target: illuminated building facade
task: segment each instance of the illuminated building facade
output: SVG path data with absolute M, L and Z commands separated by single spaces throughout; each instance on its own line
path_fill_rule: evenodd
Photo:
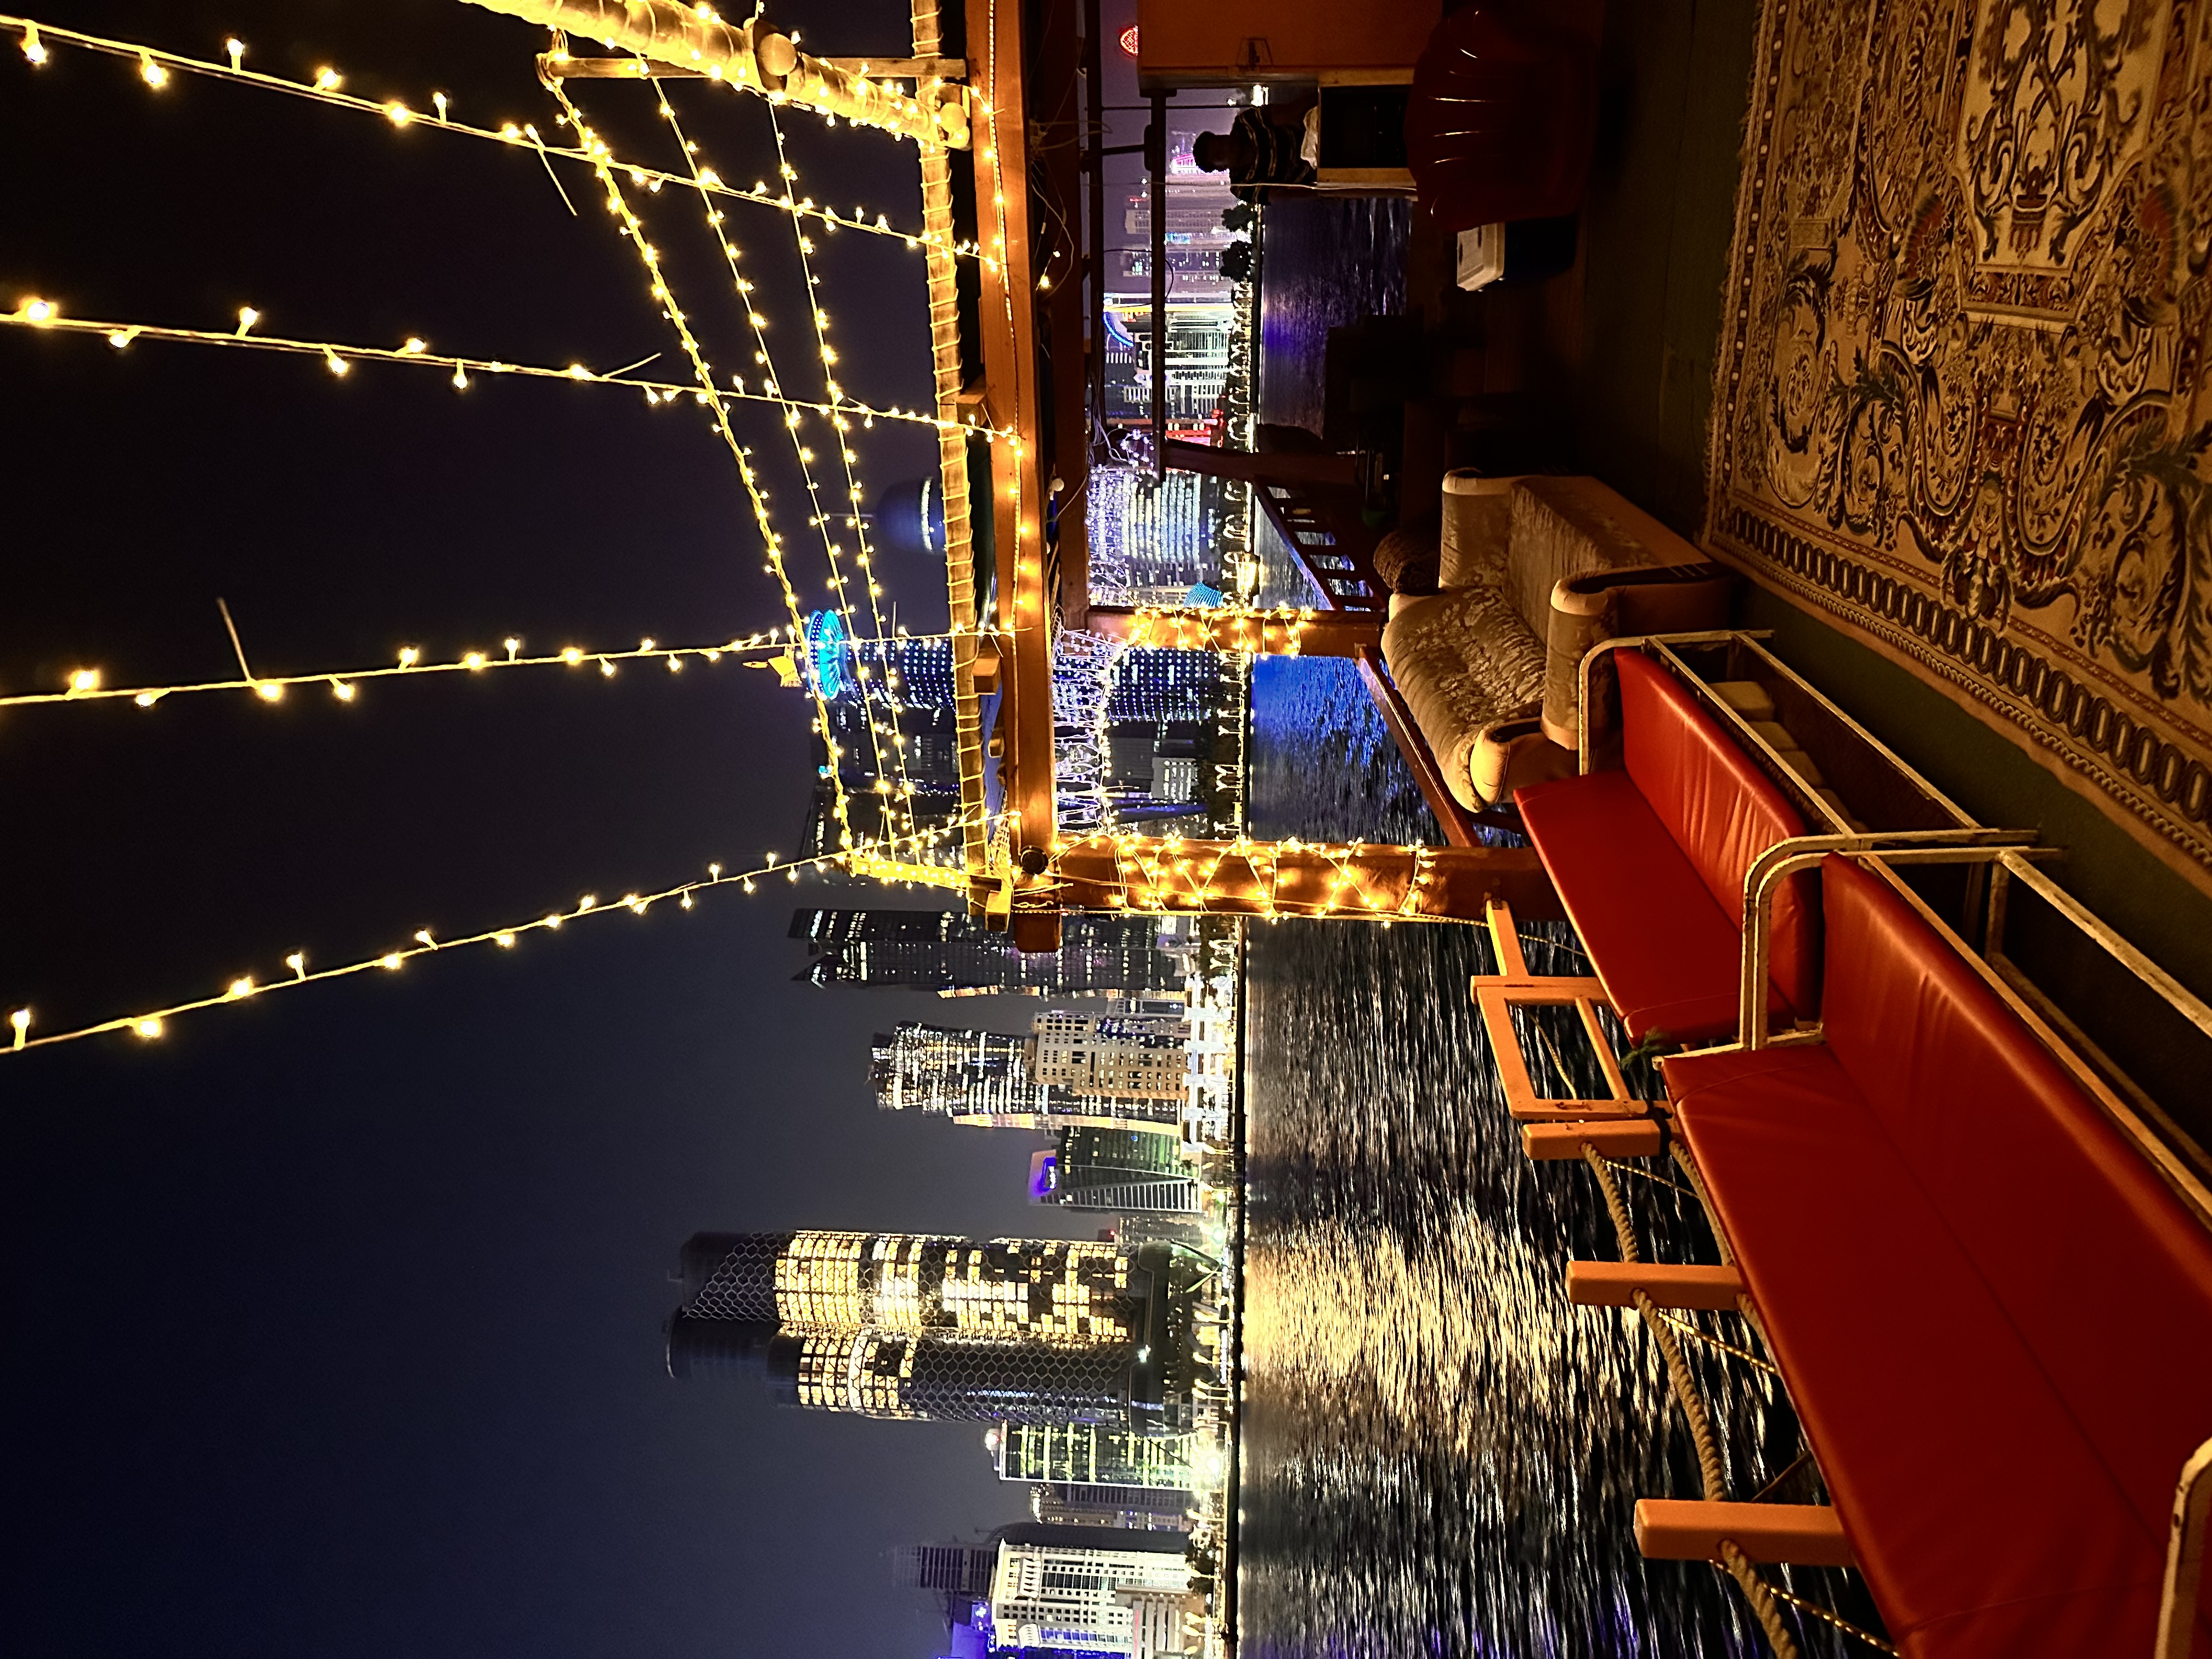
M 686 1299 L 669 1324 L 668 1368 L 678 1378 L 747 1372 L 762 1376 L 787 1404 L 879 1417 L 1163 1425 L 1180 1413 L 1189 1370 L 1191 1290 L 1197 1275 L 1167 1247 L 1060 1241 L 970 1240 L 934 1236 L 806 1231 L 799 1233 L 696 1235 L 682 1252 Z
M 1196 1215 L 1201 1207 L 1197 1174 L 1182 1157 L 1184 1143 L 1153 1134 L 1085 1127 L 1062 1130 L 1053 1150 L 1037 1152 L 1032 1158 L 1030 1193 L 1035 1200 L 1069 1208 L 1129 1214 Z
M 1014 948 L 1008 933 L 988 932 L 981 919 L 955 911 L 889 909 L 800 909 L 793 916 L 789 937 L 805 941 L 811 961 L 799 977 L 817 985 L 850 984 L 941 991 L 1021 992 L 1045 994 L 1180 989 L 1190 968 L 1190 935 L 1186 932 L 1167 933 L 1159 918 L 1077 914 L 1064 918 L 1059 951 L 1025 955 Z
M 1192 1441 L 1189 1436 L 1149 1436 L 1115 1427 L 1082 1423 L 1030 1424 L 1008 1422 L 999 1430 L 994 1450 L 999 1477 L 1006 1480 L 1049 1483 L 1073 1487 L 1133 1487 L 1181 1492 L 1193 1487 Z
M 1035 1074 L 1038 1081 L 1082 1094 L 1117 1100 L 1181 1100 L 1186 1092 L 1184 1075 L 1188 1027 L 1179 1008 L 1174 1014 L 1055 1010 L 1038 1015 L 1033 1022 Z
M 1083 1124 L 1179 1133 L 1182 1101 L 1179 1096 L 1109 1095 L 1047 1082 L 1036 1075 L 1037 1035 L 1026 1036 L 908 1022 L 874 1038 L 871 1075 L 879 1106 L 885 1109 L 915 1109 L 946 1115 L 961 1123 L 998 1127 L 1045 1128 Z
M 1189 1508 L 1196 1495 L 1185 1490 L 1111 1486 L 1080 1486 L 1053 1483 L 1035 1485 L 1031 1495 L 1031 1512 L 1038 1522 L 1048 1524 L 1099 1527 L 1139 1531 L 1188 1531 L 1190 1525 Z
M 1098 1547 L 1046 1542 L 1018 1543 L 1001 1542 L 990 1601 L 990 1617 L 998 1642 L 1012 1647 L 1133 1656 L 1182 1652 L 1179 1600 L 1165 1619 L 1166 1605 L 1133 1608 L 1128 1595 L 1165 1603 L 1188 1592 L 1188 1568 L 1180 1552 L 1172 1548 Z M 1175 1644 L 1168 1647 L 1160 1638 L 1171 1630 Z M 1127 1540 L 1133 1546 L 1143 1534 L 1131 1534 Z
M 1219 661 L 1214 653 L 1138 647 L 1124 651 L 1117 660 L 1108 710 L 1109 720 L 1193 720 L 1208 719 L 1221 698 Z

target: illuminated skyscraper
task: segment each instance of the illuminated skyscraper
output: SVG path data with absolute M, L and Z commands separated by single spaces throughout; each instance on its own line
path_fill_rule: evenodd
M 1189 1506 L 1195 1501 L 1194 1492 L 1176 1489 L 1039 1483 L 1031 1488 L 1031 1512 L 1037 1521 L 1047 1524 L 1096 1527 L 1147 1532 L 1188 1532 L 1190 1528 Z
M 1019 1036 L 908 1022 L 900 1024 L 893 1033 L 875 1036 L 871 1072 L 879 1105 L 885 1109 L 914 1109 L 951 1116 L 962 1121 L 981 1121 L 1040 1113 L 1048 1105 L 1048 1091 L 1032 1077 L 1030 1061 L 1030 1039 Z
M 1122 653 L 1115 663 L 1108 714 L 1109 720 L 1193 720 L 1208 719 L 1224 700 L 1219 659 L 1214 653 L 1136 647 Z
M 695 1236 L 682 1252 L 686 1300 L 669 1325 L 668 1367 L 675 1377 L 761 1371 L 786 1404 L 884 1417 L 1165 1425 L 1187 1391 L 1190 1347 L 1190 1292 L 1197 1275 L 1168 1247 L 1046 1241 L 977 1241 L 933 1236 L 810 1231 L 793 1233 Z
M 1159 1135 L 1080 1126 L 1062 1131 L 1054 1149 L 1036 1153 L 1032 1158 L 1030 1194 L 1034 1200 L 1074 1209 L 1132 1214 L 1196 1215 L 1201 1208 L 1196 1169 L 1183 1159 L 1184 1143 Z
M 1128 1101 L 1181 1100 L 1184 1095 L 1184 1060 L 1189 1027 L 1180 1006 L 1170 1013 L 1063 1009 L 1040 1013 L 1033 1022 L 1036 1080 L 1090 1096 Z
M 1038 1542 L 1016 1541 L 1026 1529 L 1011 1528 L 1000 1547 L 989 1607 L 995 1642 L 1007 1648 L 1146 1658 L 1184 1652 L 1182 1614 L 1200 1610 L 1203 1603 L 1188 1594 L 1189 1571 L 1176 1534 L 1115 1532 L 1097 1528 L 1037 1527 Z
M 948 638 L 926 637 L 856 638 L 848 635 L 837 612 L 822 610 L 808 617 L 802 654 L 802 670 L 825 702 L 849 699 L 888 702 L 894 695 L 900 704 L 917 708 L 950 708 L 953 697 L 952 641 Z
M 1058 951 L 1025 955 L 1015 949 L 1007 933 L 988 932 L 982 921 L 956 911 L 891 909 L 800 909 L 793 916 L 789 937 L 805 940 L 812 960 L 801 977 L 817 985 L 853 984 L 933 990 L 1025 991 L 1051 994 L 1104 991 L 1161 991 L 1182 988 L 1188 972 L 1192 937 L 1186 930 L 1168 931 L 1185 919 L 1079 914 L 1065 917 Z
M 1030 1424 L 1008 1422 L 999 1428 L 992 1449 L 1000 1480 L 1058 1484 L 1072 1487 L 1139 1487 L 1185 1492 L 1194 1486 L 1192 1437 L 1144 1435 L 1113 1426 L 1084 1423 Z
M 1038 1017 L 1029 1036 L 905 1022 L 874 1040 L 872 1074 L 879 1105 L 887 1109 L 916 1109 L 946 1115 L 959 1122 L 1002 1127 L 1048 1128 L 1080 1124 L 1178 1133 L 1184 1094 L 1180 1084 L 1163 1081 L 1171 1071 L 1179 1080 L 1185 1060 L 1182 1048 L 1161 1046 L 1144 1048 L 1141 1066 L 1124 1054 L 1122 1039 L 1109 1038 L 1115 1058 L 1100 1074 L 1113 1081 L 1077 1087 L 1040 1076 L 1041 1046 L 1050 1040 L 1055 1075 L 1087 1076 L 1088 1056 L 1061 1041 L 1068 1035 L 1056 1021 L 1133 1019 L 1143 1023 L 1173 1019 L 1117 1001 L 1103 1004 L 1103 1014 L 1072 1016 L 1057 1010 Z
M 903 1587 L 935 1591 L 952 1595 L 988 1596 L 994 1575 L 998 1552 L 996 1543 L 920 1545 L 903 1547 L 892 1552 L 893 1582 Z

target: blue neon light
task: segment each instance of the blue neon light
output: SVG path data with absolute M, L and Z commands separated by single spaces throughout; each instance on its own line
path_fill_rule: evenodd
M 848 638 L 842 621 L 836 612 L 820 610 L 808 617 L 805 631 L 806 662 L 819 696 L 826 701 L 835 699 L 844 688 Z

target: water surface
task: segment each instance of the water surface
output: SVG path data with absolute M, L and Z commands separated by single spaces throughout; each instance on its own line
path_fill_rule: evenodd
M 1249 955 L 1249 1244 L 1240 1623 L 1247 1655 L 1443 1659 L 1444 1656 L 1713 1656 L 1765 1651 L 1738 1593 L 1706 1564 L 1644 1564 L 1633 1548 L 1630 1516 L 1637 1497 L 1698 1495 L 1694 1455 L 1654 1345 L 1632 1313 L 1569 1308 L 1562 1287 L 1567 1258 L 1618 1256 L 1595 1181 L 1581 1166 L 1530 1164 L 1521 1153 L 1468 994 L 1468 976 L 1492 967 L 1486 939 L 1474 927 L 1290 921 L 1254 927 Z M 1417 792 L 1347 664 L 1291 659 L 1263 665 L 1255 696 L 1254 821 L 1258 833 L 1387 838 L 1434 834 Z M 1762 1373 L 1707 1348 L 1696 1359 L 1726 1439 L 1730 1495 L 1747 1498 L 1794 1461 L 1802 1445 L 1794 1418 Z M 1624 1178 L 1650 1260 L 1717 1260 L 1695 1205 L 1670 1187 Z M 1529 965 L 1539 973 L 1578 971 L 1570 934 L 1527 927 Z M 1790 1582 L 1831 1605 L 1845 1575 L 1806 1571 Z M 1552 1040 L 1588 1087 L 1587 1060 L 1555 1024 Z M 1804 1642 L 1809 1654 L 1850 1651 L 1824 1627 Z M 1741 1320 L 1701 1315 L 1715 1334 L 1741 1343 Z M 1784 1490 L 1801 1502 L 1814 1495 L 1809 1470 Z

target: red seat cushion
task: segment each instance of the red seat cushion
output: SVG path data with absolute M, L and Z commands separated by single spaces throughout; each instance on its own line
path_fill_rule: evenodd
M 2184 1459 L 2212 1431 L 2212 1239 L 1976 972 L 1881 878 L 1833 856 L 1821 869 L 1826 931 L 1823 1045 L 1676 1057 L 1663 1062 L 1669 1091 L 1868 1579 L 1907 1655 L 2145 1653 L 2153 1638 L 2172 1492 Z M 2212 1659 L 2212 1621 L 2201 1613 L 2195 1659 Z
M 1736 1032 L 1741 937 L 1626 771 L 1596 773 L 1519 790 L 1515 798 L 1525 827 L 1594 965 L 1607 996 L 1635 1041 L 1656 1030 L 1685 1042 L 1724 1038 Z
M 1949 1225 L 2115 1474 L 2146 1528 L 2162 1538 L 2180 1462 L 2212 1432 L 2212 1237 L 2190 1216 L 2154 1170 L 1989 987 L 1886 883 L 1846 860 L 1830 858 L 1821 870 L 1828 933 L 1827 1042 L 1920 1187 L 1935 1195 Z
M 1638 652 L 1612 653 L 1618 672 L 1626 769 L 1733 926 L 1743 926 L 1746 872 L 1755 858 L 1778 842 L 1807 834 L 1804 820 L 1776 786 L 1664 669 Z M 1810 872 L 1793 878 L 1774 902 L 1771 963 L 1771 980 L 1793 1007 L 1810 1013 L 1816 1006 L 1820 940 Z
M 1924 1659 L 2054 1659 L 2150 1652 L 2163 1572 L 2163 1535 L 2146 1527 L 2033 1352 L 1831 1050 L 1818 1046 L 1671 1058 L 1662 1062 L 1682 1133 L 1694 1152 L 1862 1569 L 1901 1651 Z M 2127 1376 L 2134 1372 L 2108 1350 L 2102 1363 Z M 2163 1477 L 2169 1494 L 2182 1458 Z

